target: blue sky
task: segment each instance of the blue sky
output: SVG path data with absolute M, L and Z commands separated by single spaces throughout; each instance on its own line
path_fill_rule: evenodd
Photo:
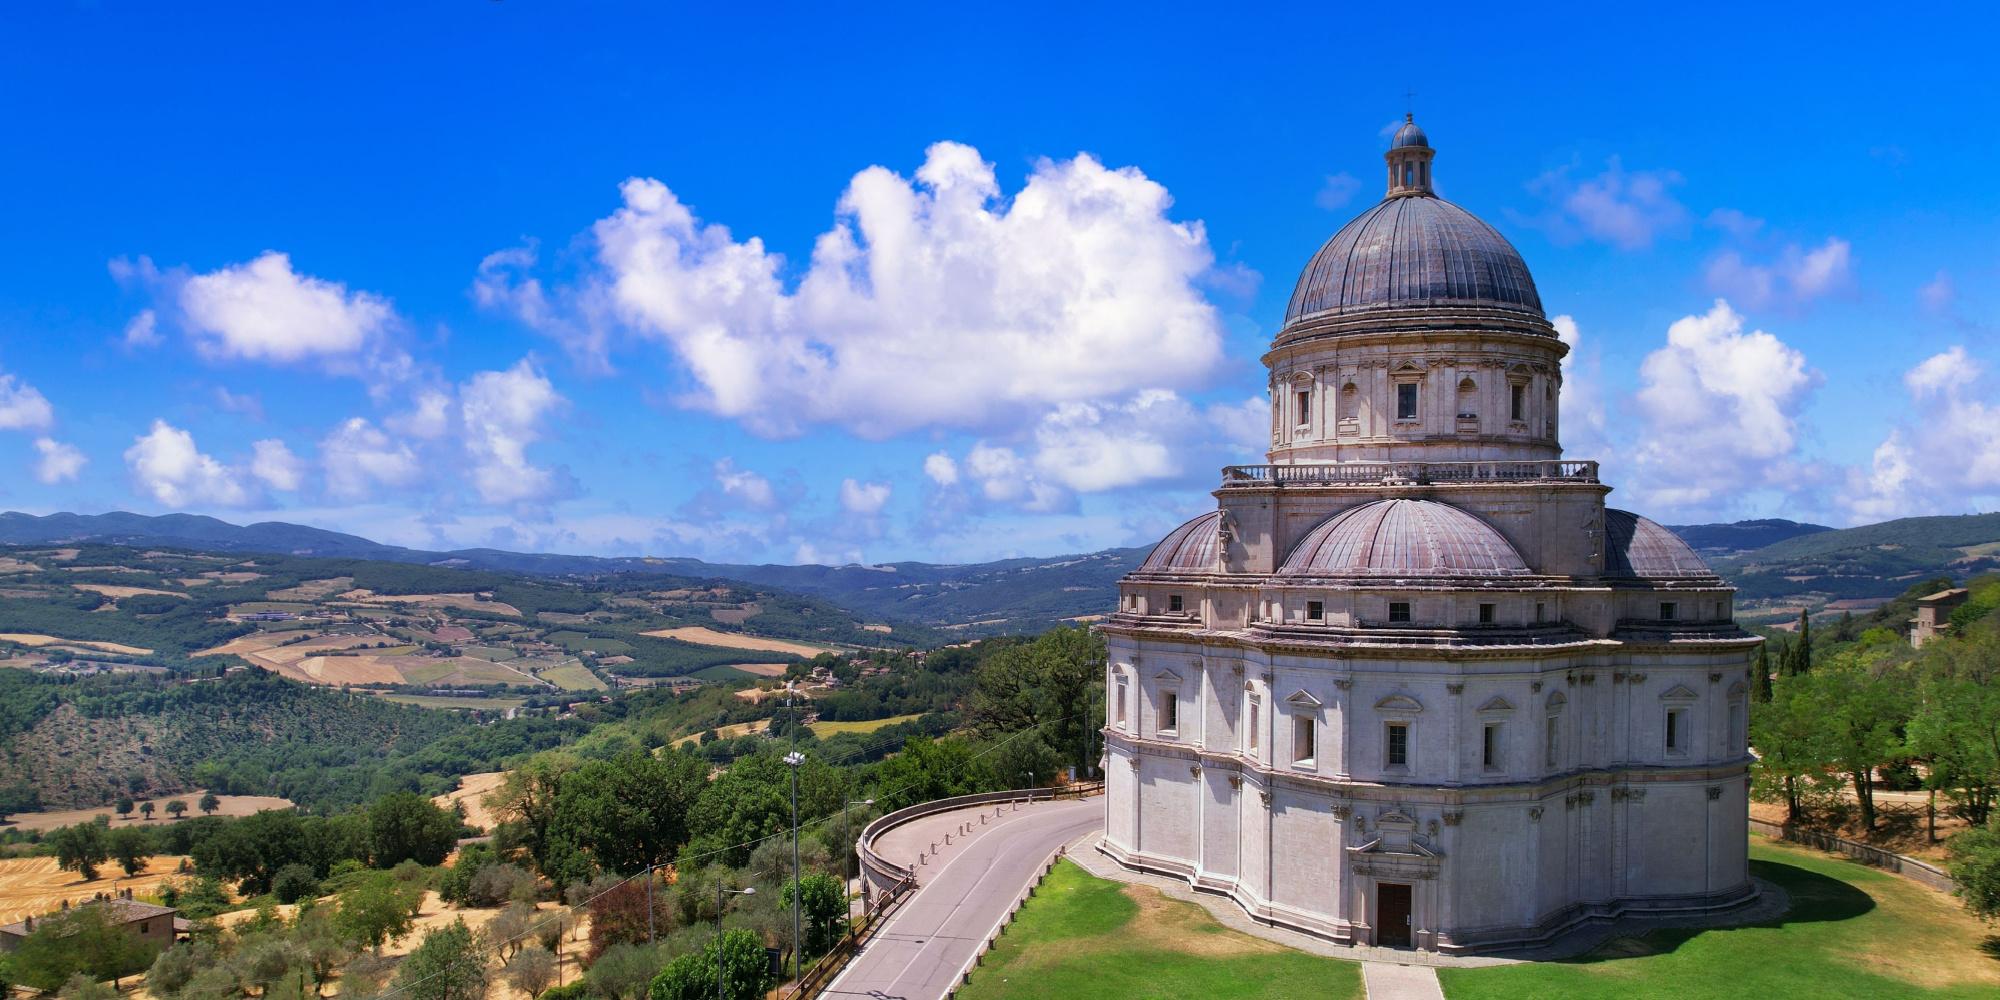
M 1577 343 L 1565 385 L 1564 438 L 1572 456 L 1603 458 L 1618 503 L 1671 522 L 1778 515 L 1836 523 L 1992 509 L 2000 492 L 2000 396 L 1993 381 L 2000 255 L 1994 77 L 1980 66 L 1995 17 L 1977 6 L 1922 22 L 1874 7 L 1817 7 L 1811 17 L 1728 8 L 1537 17 L 1430 4 L 1420 16 L 1312 7 L 1219 19 L 1207 8 L 1039 6 L 971 14 L 913 6 L 699 14 L 636 6 L 505 3 L 292 7 L 37 6 L 0 35 L 7 199 L 0 269 L 0 506 L 28 511 L 187 510 L 236 520 L 289 519 L 397 542 L 760 561 L 960 561 L 1144 543 L 1205 506 L 1220 464 L 1261 460 L 1263 351 L 1299 269 L 1321 241 L 1377 199 L 1384 131 L 1410 103 L 1435 144 L 1441 193 L 1501 228 L 1529 260 L 1549 312 Z

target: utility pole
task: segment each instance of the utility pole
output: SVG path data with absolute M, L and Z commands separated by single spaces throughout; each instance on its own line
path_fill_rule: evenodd
M 793 851 L 793 900 L 794 920 L 793 955 L 795 978 L 803 978 L 803 957 L 801 947 L 801 916 L 802 890 L 799 857 L 799 830 L 797 797 L 799 768 L 806 758 L 803 754 L 794 750 L 783 759 L 791 771 L 792 841 Z
M 720 940 L 722 919 L 726 893 L 722 876 L 717 874 L 717 906 L 715 944 L 718 979 L 718 987 L 717 1000 L 726 1000 L 725 974 L 726 966 Z M 728 894 L 754 895 L 756 887 L 752 886 L 739 890 L 727 890 Z

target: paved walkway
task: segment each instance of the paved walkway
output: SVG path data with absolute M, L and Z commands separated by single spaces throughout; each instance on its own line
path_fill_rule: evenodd
M 1361 962 L 1366 996 L 1369 1000 L 1444 1000 L 1440 982 L 1435 968 L 1428 966 L 1394 964 L 1376 961 Z
M 1104 801 L 1101 797 L 1077 801 L 1032 803 L 1015 808 L 987 806 L 938 814 L 895 828 L 877 841 L 878 852 L 900 863 L 911 863 L 922 850 L 927 860 L 916 868 L 918 886 L 825 992 L 826 997 L 880 1000 L 940 1000 L 951 987 L 1055 849 L 1103 829 Z M 934 838 L 939 853 L 928 852 Z

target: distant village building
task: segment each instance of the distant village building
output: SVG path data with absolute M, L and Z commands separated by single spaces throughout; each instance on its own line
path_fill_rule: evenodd
M 111 925 L 124 927 L 139 938 L 157 945 L 163 949 L 174 944 L 178 936 L 188 933 L 191 922 L 179 917 L 177 909 L 132 899 L 131 889 L 115 894 L 103 894 L 78 904 L 77 908 L 101 907 Z M 28 917 L 22 921 L 0 926 L 0 952 L 13 952 L 42 922 L 71 910 L 66 901 L 60 911 L 40 917 Z
M 1463 952 L 1545 942 L 1581 925 L 1629 914 L 1696 914 L 1735 907 L 1755 897 L 1747 865 L 1749 667 L 1761 641 L 1734 624 L 1731 589 L 1674 533 L 1635 513 L 1609 508 L 1596 462 L 1564 458 L 1558 436 L 1564 346 L 1545 314 L 1525 261 L 1494 228 L 1434 194 L 1432 147 L 1412 120 L 1396 132 L 1387 159 L 1388 196 L 1340 230 L 1306 265 L 1269 354 L 1271 464 L 1225 468 L 1216 509 L 1173 530 L 1121 584 L 1118 611 L 1095 627 L 1106 639 L 1107 853 L 1128 867 L 1169 874 L 1231 899 L 1256 919 L 1344 942 Z
M 1952 588 L 1918 598 L 1916 614 L 1910 621 L 1910 641 L 1913 648 L 1921 648 L 1928 642 L 1946 633 L 1950 628 L 1950 615 L 1967 600 L 1969 593 L 1966 588 Z

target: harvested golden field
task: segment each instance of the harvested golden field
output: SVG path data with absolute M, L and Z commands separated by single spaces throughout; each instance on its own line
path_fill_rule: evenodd
M 85 648 L 104 652 L 119 653 L 129 655 L 150 655 L 154 650 L 116 643 L 66 639 L 54 636 L 29 633 L 0 633 L 0 642 L 9 642 L 32 647 L 59 645 Z
M 386 657 L 374 655 L 353 655 L 325 656 L 307 656 L 287 665 L 279 671 L 293 677 L 313 683 L 337 685 L 385 684 L 392 685 L 406 683 L 400 663 L 401 657 Z
M 127 586 L 80 583 L 72 585 L 74 589 L 92 592 L 115 599 L 119 599 L 144 594 L 148 594 L 186 598 L 186 594 L 180 592 L 151 588 Z
M 497 818 L 484 802 L 485 798 L 504 784 L 508 771 L 472 773 L 462 776 L 456 789 L 432 799 L 433 803 L 448 810 L 456 803 L 463 803 L 467 824 L 484 831 L 491 831 L 496 822 Z
M 41 567 L 35 563 L 10 557 L 0 557 L 0 574 L 40 571 Z
M 175 876 L 186 856 L 164 855 L 150 858 L 147 868 L 133 878 L 125 878 L 121 869 L 110 863 L 99 867 L 100 878 L 84 882 L 73 872 L 59 870 L 53 857 L 0 859 L 0 923 L 9 923 L 57 910 L 65 900 L 73 904 L 90 899 L 96 893 L 133 888 L 138 895 L 151 894 L 165 881 Z
M 729 664 L 728 667 L 762 677 L 782 677 L 788 669 L 789 664 L 755 663 L 745 663 L 741 664 Z
M 380 643 L 384 637 L 371 634 L 317 636 L 298 642 L 299 632 L 259 634 L 241 637 L 223 645 L 195 653 L 195 656 L 233 654 L 251 663 L 293 679 L 317 683 L 351 684 L 366 683 L 403 684 L 401 670 L 392 666 L 386 676 L 375 663 L 343 667 L 336 664 L 306 662 L 349 659 L 360 660 L 365 657 L 326 657 L 324 653 Z M 351 676 L 378 678 L 373 680 L 343 679 Z
M 686 626 L 642 633 L 649 636 L 674 639 L 694 644 L 725 648 L 785 653 L 809 658 L 830 650 L 834 647 L 807 644 L 802 642 L 723 632 L 701 626 Z
M 270 590 L 266 594 L 266 598 L 275 601 L 317 601 L 353 588 L 353 577 L 343 576 L 305 581 L 294 587 Z
M 113 828 L 126 825 L 163 826 L 175 822 L 166 816 L 163 808 L 169 801 L 182 800 L 189 806 L 188 817 L 201 816 L 198 805 L 206 789 L 197 789 L 184 793 L 158 796 L 150 800 L 162 807 L 157 820 L 145 821 L 135 812 L 130 819 L 118 819 L 114 805 L 108 804 L 90 808 L 11 814 L 6 828 L 25 831 L 44 831 L 88 821 L 100 815 L 110 818 Z M 275 796 L 219 795 L 220 804 L 215 816 L 245 816 L 258 811 L 270 809 L 289 809 L 294 806 L 291 800 Z
M 717 730 L 718 738 L 727 739 L 764 731 L 768 729 L 771 720 L 764 719 L 724 726 Z M 698 742 L 701 734 L 697 733 L 675 740 L 673 746 L 678 747 Z
M 503 602 L 479 599 L 478 595 L 471 593 L 452 593 L 397 595 L 380 595 L 364 588 L 350 590 L 336 595 L 339 600 L 372 605 L 391 606 L 411 605 L 422 607 L 442 607 L 474 611 L 483 611 L 505 615 L 518 616 L 522 613 L 516 608 Z

